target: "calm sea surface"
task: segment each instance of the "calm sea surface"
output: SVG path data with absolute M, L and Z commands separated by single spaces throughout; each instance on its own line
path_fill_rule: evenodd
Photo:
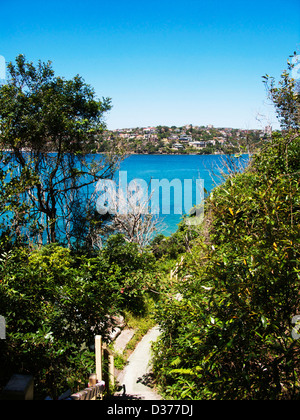
M 159 203 L 159 218 L 163 221 L 163 226 L 158 233 L 162 233 L 167 236 L 175 232 L 184 214 L 188 214 L 193 206 L 200 203 L 199 185 L 203 183 L 204 191 L 204 196 L 210 193 L 214 187 L 224 181 L 221 175 L 222 171 L 226 171 L 225 163 L 230 157 L 226 155 L 131 155 L 121 163 L 120 170 L 116 172 L 115 177 L 116 187 L 120 185 L 121 173 L 123 183 L 125 174 L 127 185 L 133 180 L 137 179 L 142 180 L 147 189 L 150 185 L 149 196 L 151 195 L 151 191 L 155 191 L 155 187 L 152 189 L 154 181 L 160 182 L 165 179 L 168 188 L 164 190 L 156 183 L 156 188 L 159 192 L 157 196 Z M 248 161 L 248 155 L 243 155 L 238 158 L 231 157 L 231 160 L 238 162 L 244 167 Z M 95 184 L 90 186 L 89 194 L 93 194 L 95 190 Z M 169 205 L 169 210 L 166 211 L 165 203 Z M 170 188 L 171 185 L 176 185 L 176 188 Z M 153 213 L 150 206 L 150 213 Z M 91 155 L 91 159 L 96 157 Z
M 203 180 L 205 190 L 206 194 L 211 192 L 214 187 L 222 182 L 220 175 L 222 170 L 224 170 L 224 160 L 228 158 L 226 155 L 131 155 L 121 163 L 120 171 L 125 171 L 129 183 L 132 179 L 140 179 L 144 180 L 149 184 L 152 179 L 160 180 L 165 179 L 171 182 L 173 180 L 180 180 L 183 188 L 183 197 L 185 193 L 184 188 L 184 180 L 191 180 L 193 187 L 193 199 L 192 206 L 196 204 L 197 197 L 195 192 L 197 179 Z M 165 235 L 169 235 L 177 230 L 177 226 L 182 218 L 183 214 L 174 214 L 174 191 L 171 189 L 170 199 L 171 203 L 170 214 L 161 214 L 165 227 L 161 233 Z M 246 163 L 248 159 L 248 155 L 243 155 L 238 160 Z M 116 175 L 116 182 L 119 176 L 119 171 Z M 162 201 L 169 197 L 161 197 Z

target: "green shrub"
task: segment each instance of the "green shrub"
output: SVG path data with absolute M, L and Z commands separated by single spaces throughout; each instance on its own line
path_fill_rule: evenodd
M 115 315 L 120 309 L 121 295 L 118 286 L 113 277 L 108 276 L 107 267 L 97 265 L 96 270 L 95 262 L 81 257 L 80 263 L 72 257 L 69 250 L 53 244 L 32 252 L 28 255 L 26 249 L 18 249 L 2 257 L 0 295 L 1 314 L 5 317 L 7 326 L 7 339 L 0 342 L 0 358 L 2 381 L 8 380 L 13 372 L 34 374 L 37 387 L 36 395 L 41 396 L 48 394 L 55 398 L 71 385 L 76 388 L 76 384 L 84 383 L 89 373 L 93 359 L 88 352 L 96 334 L 101 334 L 105 339 L 111 314 Z
M 299 342 L 291 337 L 292 319 L 299 311 L 299 269 L 300 246 L 299 241 L 300 216 L 299 159 L 299 137 L 286 137 L 274 136 L 273 140 L 262 153 L 255 157 L 251 165 L 244 173 L 231 177 L 211 194 L 206 205 L 210 236 L 209 242 L 199 238 L 191 253 L 186 255 L 181 277 L 172 296 L 162 302 L 158 309 L 158 321 L 163 328 L 163 335 L 156 347 L 156 357 L 155 368 L 157 377 L 167 396 L 172 398 L 243 399 L 287 399 L 299 398 Z M 180 292 L 180 299 L 173 298 Z
M 88 376 L 94 369 L 94 354 L 89 351 L 94 342 L 94 336 L 99 334 L 107 341 L 109 328 L 113 323 L 113 316 L 126 311 L 141 315 L 145 310 L 145 295 L 152 281 L 155 259 L 150 252 L 140 252 L 136 244 L 127 243 L 121 235 L 110 237 L 105 249 L 92 257 L 74 254 L 68 249 L 53 243 L 29 252 L 27 248 L 14 248 L 10 251 L 2 254 L 0 264 L 0 301 L 1 315 L 5 317 L 7 328 L 7 340 L 0 340 L 0 353 L 1 387 L 7 382 L 12 373 L 28 373 L 35 376 L 36 392 L 37 399 L 48 395 L 55 398 L 68 389 L 76 390 L 81 386 L 85 387 Z

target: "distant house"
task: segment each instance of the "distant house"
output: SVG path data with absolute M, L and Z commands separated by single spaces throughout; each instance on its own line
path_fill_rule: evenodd
M 156 129 L 155 127 L 145 127 L 147 128 L 143 128 L 143 131 L 146 133 L 153 133 L 157 130 Z
M 200 148 L 206 147 L 206 142 L 202 141 L 196 141 L 192 142 L 189 142 L 189 144 L 191 147 Z
M 184 148 L 183 147 L 183 145 L 179 143 L 177 143 L 173 145 L 173 148 L 178 149 Z
M 192 141 L 192 138 L 189 136 L 180 136 L 179 141 L 181 142 L 185 142 L 187 143 Z

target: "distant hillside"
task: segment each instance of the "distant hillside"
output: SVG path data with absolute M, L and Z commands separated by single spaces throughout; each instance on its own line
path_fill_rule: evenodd
M 271 127 L 267 127 L 263 130 L 246 130 L 230 128 L 216 128 L 212 126 L 196 126 L 188 125 L 181 127 L 170 127 L 164 126 L 140 128 L 127 128 L 110 131 L 106 131 L 98 145 L 98 150 L 101 151 L 108 149 L 111 141 L 116 141 L 122 144 L 125 150 L 130 153 L 149 154 L 218 154 L 243 153 L 251 153 L 261 148 L 270 137 L 272 131 Z

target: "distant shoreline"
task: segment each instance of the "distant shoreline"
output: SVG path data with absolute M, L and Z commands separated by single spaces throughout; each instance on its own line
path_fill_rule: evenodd
M 178 152 L 170 153 L 139 153 L 130 151 L 130 152 L 125 153 L 125 156 L 137 155 L 162 156 L 179 156 L 177 155 L 184 156 L 216 156 L 221 155 L 219 156 L 234 155 L 248 155 L 249 153 L 242 152 L 228 153 L 221 152 L 215 153 L 182 153 Z M 111 154 L 111 152 L 84 152 L 84 154 L 95 155 L 100 155 Z M 0 152 L 13 152 L 13 150 L 11 149 L 0 149 Z M 49 151 L 45 153 L 58 153 L 55 151 Z M 30 152 L 30 150 L 21 150 L 21 152 Z M 70 152 L 65 152 L 68 153 L 72 153 Z
M 176 153 L 178 152 L 172 153 L 145 153 L 129 152 L 124 154 L 128 156 L 133 155 L 147 155 L 152 156 L 150 155 L 160 156 L 158 155 L 165 156 L 181 155 L 184 156 L 198 156 L 196 155 L 203 156 L 207 156 L 224 155 L 228 155 L 225 153 Z M 101 155 L 106 154 L 110 154 L 107 152 L 84 152 L 87 154 Z M 13 152 L 13 150 L 7 149 L 0 149 L 0 152 Z M 49 151 L 45 153 L 56 153 L 56 151 Z M 31 152 L 28 150 L 20 150 L 23 152 Z M 69 153 L 71 152 L 67 152 L 65 153 Z M 231 154 L 235 154 L 237 153 L 233 153 Z

